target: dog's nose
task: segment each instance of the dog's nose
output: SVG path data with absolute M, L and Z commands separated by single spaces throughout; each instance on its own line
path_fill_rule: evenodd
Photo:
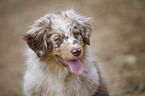
M 75 56 L 79 56 L 81 53 L 81 49 L 79 48 L 75 48 L 70 52 Z

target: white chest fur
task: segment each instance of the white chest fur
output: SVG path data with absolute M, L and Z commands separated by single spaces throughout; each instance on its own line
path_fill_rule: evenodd
M 48 92 L 42 92 L 44 93 L 48 93 L 43 96 L 92 96 L 93 94 L 97 89 L 98 84 L 99 84 L 97 75 L 97 73 L 95 77 L 95 73 L 92 79 L 92 76 L 88 76 L 91 74 L 87 74 L 86 76 L 82 74 L 81 76 L 76 76 L 75 74 L 69 73 L 68 76 L 67 75 L 65 79 L 51 78 L 47 78 L 49 79 L 46 85 L 43 86 L 45 86 L 47 90 L 46 91 Z M 49 87 L 46 87 L 47 86 Z

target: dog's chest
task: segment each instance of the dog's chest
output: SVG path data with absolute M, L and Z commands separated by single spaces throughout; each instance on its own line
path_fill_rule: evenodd
M 71 77 L 66 78 L 64 81 L 58 80 L 53 79 L 52 81 L 49 77 L 49 82 L 48 80 L 47 84 L 43 85 L 45 86 L 44 90 L 46 88 L 45 92 L 42 93 L 47 93 L 42 95 L 47 96 L 92 96 L 92 95 L 97 89 L 98 82 L 95 80 L 98 79 L 97 76 L 93 78 L 86 77 L 82 76 L 78 76 L 78 77 L 71 78 Z
M 92 95 L 96 90 L 93 89 L 97 89 L 97 85 L 96 82 L 90 82 L 94 80 L 90 80 L 90 78 L 82 77 L 80 77 L 82 76 L 79 77 L 75 80 L 71 79 L 73 80 L 69 80 L 65 82 L 64 87 L 64 96 L 92 96 Z

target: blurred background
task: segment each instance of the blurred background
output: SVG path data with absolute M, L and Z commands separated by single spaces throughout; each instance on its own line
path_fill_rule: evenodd
M 25 68 L 25 62 L 26 58 L 24 55 L 24 51 L 26 48 L 25 43 L 22 38 L 27 31 L 28 30 L 28 26 L 32 25 L 34 21 L 42 16 L 47 13 L 55 13 L 59 12 L 63 10 L 70 9 L 72 8 L 81 13 L 82 15 L 93 18 L 93 33 L 91 39 L 91 45 L 95 55 L 96 55 L 101 63 L 100 63 L 103 67 L 106 78 L 108 88 L 112 96 L 145 96 L 145 1 L 143 0 L 0 0 L 0 96 L 23 96 L 22 92 L 23 76 Z

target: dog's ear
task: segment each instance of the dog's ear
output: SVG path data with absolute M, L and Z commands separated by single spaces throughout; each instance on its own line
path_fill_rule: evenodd
M 34 23 L 35 24 L 31 26 L 31 28 L 28 32 L 24 37 L 24 39 L 27 43 L 30 48 L 36 53 L 38 57 L 40 57 L 44 56 L 47 51 L 49 51 L 50 47 L 50 45 L 47 39 L 47 34 L 50 28 L 49 27 L 50 23 L 47 17 L 43 18 L 41 18 Z
M 35 51 L 35 52 L 39 58 L 40 57 L 41 57 L 46 53 L 47 47 L 46 37 L 44 31 L 43 33 L 44 29 L 40 29 L 38 30 L 37 31 L 37 32 L 32 33 L 34 34 L 26 34 L 24 37 L 24 38 L 26 41 L 29 47 L 34 51 Z
M 90 24 L 84 24 L 84 27 L 83 25 L 81 35 L 84 41 L 87 45 L 90 45 L 90 36 L 92 32 L 92 30 Z

